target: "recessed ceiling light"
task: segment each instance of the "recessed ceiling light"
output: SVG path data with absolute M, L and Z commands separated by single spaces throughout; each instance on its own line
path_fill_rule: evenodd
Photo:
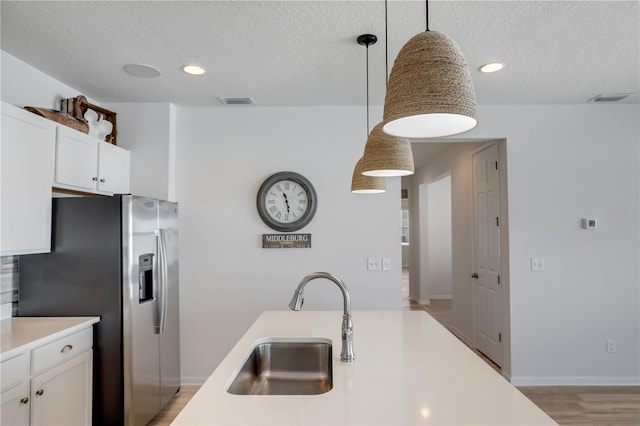
M 613 102 L 618 102 L 623 100 L 629 97 L 633 93 L 611 93 L 607 94 L 601 94 L 591 98 L 588 102 L 602 103 Z
M 152 66 L 143 64 L 128 64 L 123 66 L 124 71 L 131 75 L 142 78 L 154 78 L 160 76 L 160 71 L 156 68 Z
M 202 75 L 206 72 L 205 69 L 197 65 L 183 65 L 182 70 L 186 73 L 192 75 Z
M 503 64 L 505 63 L 497 62 L 489 62 L 482 65 L 478 68 L 479 71 L 485 73 L 491 73 L 499 71 L 503 69 L 505 65 Z
M 230 105 L 242 105 L 255 104 L 255 102 L 253 98 L 249 97 L 219 97 L 219 99 L 223 104 Z

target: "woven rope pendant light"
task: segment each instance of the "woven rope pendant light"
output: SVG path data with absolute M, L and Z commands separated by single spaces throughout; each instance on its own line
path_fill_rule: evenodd
M 386 180 L 382 177 L 378 177 L 366 176 L 362 174 L 362 158 L 360 158 L 356 164 L 353 174 L 351 188 L 351 192 L 354 193 L 369 194 L 382 193 L 386 192 Z
M 364 176 L 362 173 L 362 166 L 363 158 L 360 158 L 355 166 L 352 178 L 351 193 L 369 194 L 382 193 L 386 192 L 386 179 L 379 177 Z M 368 46 L 376 43 L 377 39 L 376 35 L 364 34 L 357 37 L 358 44 L 366 46 L 367 50 L 366 63 L 366 74 L 367 96 L 366 100 L 367 106 L 367 120 L 366 118 L 367 134 L 369 131 L 369 101 L 368 62 Z
M 407 42 L 400 51 L 393 65 L 385 98 L 383 132 L 394 136 L 408 138 L 427 138 L 447 136 L 468 131 L 477 125 L 477 117 L 475 92 L 470 70 L 459 46 L 449 37 L 444 34 L 428 30 L 428 8 L 427 10 L 427 31 L 416 35 Z
M 393 137 L 384 133 L 382 129 L 384 123 L 378 123 L 371 132 L 367 140 L 365 147 L 364 155 L 362 159 L 362 173 L 367 176 L 385 177 L 406 176 L 414 173 L 414 163 L 410 140 Z

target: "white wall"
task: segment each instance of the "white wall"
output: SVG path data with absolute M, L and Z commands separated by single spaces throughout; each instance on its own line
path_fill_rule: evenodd
M 350 194 L 350 183 L 354 165 L 362 153 L 365 137 L 362 130 L 365 118 L 362 107 L 277 108 L 235 107 L 231 108 L 179 108 L 177 123 L 177 196 L 181 211 L 181 291 L 183 358 L 183 375 L 186 382 L 202 380 L 213 370 L 262 310 L 286 310 L 298 282 L 307 274 L 314 271 L 332 271 L 345 281 L 350 290 L 353 310 L 401 309 L 401 261 L 399 216 L 400 206 L 400 178 L 387 180 L 387 193 L 376 195 Z M 298 171 L 312 182 L 318 194 L 318 210 L 312 222 L 298 232 L 312 234 L 312 249 L 261 249 L 261 234 L 274 232 L 261 221 L 256 209 L 256 197 L 259 186 L 271 174 L 284 170 Z M 319 280 L 310 284 L 305 291 L 305 309 L 327 309 L 341 311 L 342 301 L 339 289 L 328 280 Z M 366 272 L 366 259 L 370 256 L 391 258 L 392 272 Z M 342 313 L 336 312 L 336 327 L 340 327 Z M 354 320 L 357 352 L 357 314 Z
M 117 112 L 118 136 L 118 145 L 131 151 L 130 192 L 136 195 L 146 196 L 175 201 L 175 125 L 176 107 L 169 103 L 110 103 L 103 106 Z
M 430 304 L 432 299 L 451 299 L 452 293 L 452 230 L 451 179 L 450 172 L 448 171 L 443 175 L 431 178 L 428 182 L 420 183 L 414 191 L 418 196 L 419 208 L 411 213 L 412 223 L 416 229 L 411 231 L 419 237 L 416 241 L 416 249 L 419 250 L 415 265 L 409 269 L 415 269 L 413 275 L 415 280 L 410 289 L 410 298 L 421 304 Z
M 0 93 L 2 101 L 19 107 L 28 106 L 35 106 L 52 109 L 60 110 L 60 100 L 68 98 L 72 98 L 82 94 L 76 90 L 18 59 L 4 51 L 0 51 L 0 63 L 1 67 L 0 78 L 1 82 Z M 92 103 L 97 103 L 90 98 L 86 97 Z
M 640 278 L 638 266 L 640 255 L 640 177 L 639 169 L 640 139 L 640 111 L 638 105 L 595 105 L 481 106 L 478 127 L 465 136 L 475 138 L 503 137 L 507 139 L 511 326 L 511 379 L 514 384 L 569 384 L 640 383 Z M 580 218 L 594 217 L 599 220 L 598 230 L 587 231 L 580 228 Z M 545 257 L 546 271 L 530 272 L 530 257 Z M 606 339 L 617 340 L 617 353 L 606 353 Z
M 640 244 L 639 105 L 589 105 L 525 106 L 480 106 L 479 127 L 464 136 L 479 139 L 506 138 L 509 244 L 508 285 L 506 292 L 508 307 L 506 324 L 510 323 L 511 344 L 507 348 L 507 368 L 513 384 L 638 384 L 640 380 L 640 279 L 638 267 Z M 468 189 L 456 188 L 456 174 L 452 171 L 454 255 L 453 322 L 455 331 L 466 340 L 473 341 L 472 292 L 465 281 L 471 272 L 471 247 L 456 246 L 456 235 L 465 235 L 471 242 L 471 181 L 468 177 Z M 457 164 L 469 173 L 471 169 L 471 153 L 461 144 L 417 172 L 412 181 L 413 188 Z M 593 232 L 580 229 L 581 217 L 596 217 L 600 227 Z M 530 272 L 530 257 L 545 257 L 546 272 Z M 616 339 L 617 353 L 606 354 L 607 339 Z M 420 276 L 412 269 L 411 283 Z M 410 262 L 416 262 L 416 246 Z
M 422 264 L 426 261 L 427 269 L 420 286 L 427 287 L 426 293 L 429 299 L 450 299 L 452 294 L 452 233 L 451 176 L 447 175 L 434 181 L 425 184 L 427 199 L 427 210 L 420 213 L 425 217 L 427 225 L 426 235 L 427 251 L 422 257 Z

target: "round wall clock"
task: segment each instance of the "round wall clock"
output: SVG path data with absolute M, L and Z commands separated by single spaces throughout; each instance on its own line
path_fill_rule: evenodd
M 308 179 L 297 173 L 288 171 L 284 171 L 275 174 L 266 179 L 261 186 L 257 195 L 257 210 L 263 221 L 270 227 L 278 231 L 287 232 L 295 231 L 307 225 L 312 219 L 316 212 L 317 200 L 315 189 Z

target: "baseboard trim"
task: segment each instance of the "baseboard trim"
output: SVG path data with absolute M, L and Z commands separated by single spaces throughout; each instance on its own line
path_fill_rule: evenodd
M 408 299 L 419 304 L 424 305 L 430 305 L 431 303 L 430 299 L 419 299 L 409 295 Z
M 432 300 L 452 300 L 452 295 L 434 295 L 430 296 L 431 301 Z
M 512 376 L 510 382 L 515 386 L 640 386 L 640 377 L 610 377 L 588 376 L 574 376 L 564 377 L 566 376 L 552 377 Z

